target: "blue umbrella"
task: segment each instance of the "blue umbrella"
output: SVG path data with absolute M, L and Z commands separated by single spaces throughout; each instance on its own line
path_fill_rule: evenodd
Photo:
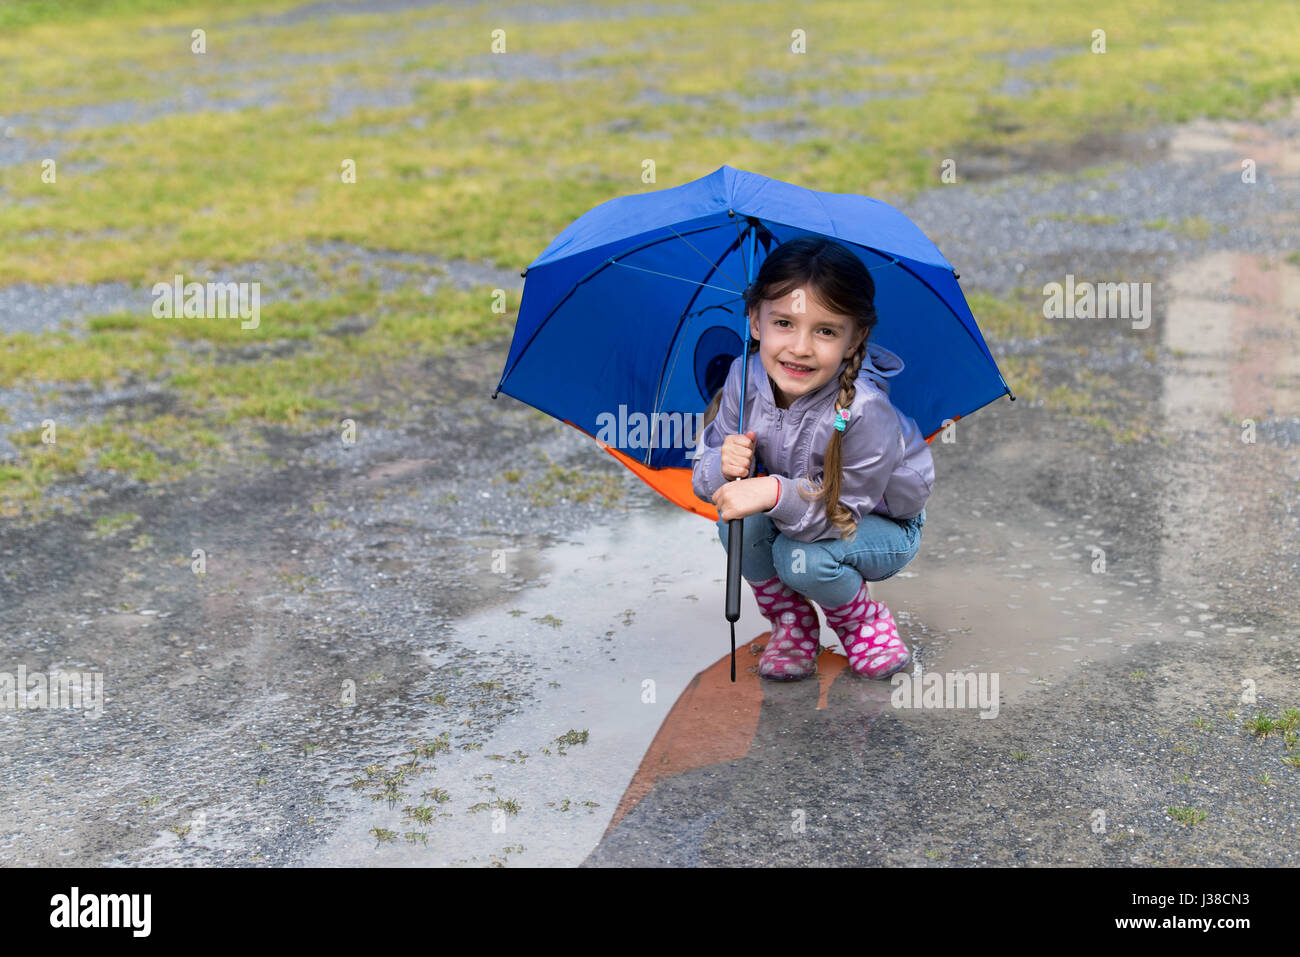
M 987 347 L 958 284 L 958 274 L 924 233 L 897 209 L 867 196 L 815 191 L 724 165 L 709 175 L 677 187 L 612 199 L 586 212 L 562 231 L 524 272 L 525 287 L 508 356 L 493 398 L 502 391 L 584 432 L 677 505 L 717 521 L 716 508 L 697 499 L 691 489 L 691 470 L 701 417 L 734 360 L 748 348 L 749 328 L 742 297 L 766 254 L 787 240 L 817 234 L 842 242 L 872 270 L 878 321 L 871 338 L 903 358 L 906 368 L 891 381 L 890 398 L 931 441 L 947 420 L 958 420 L 1006 394 L 1014 398 Z M 728 619 L 734 623 L 739 613 L 739 561 L 729 567 Z M 738 554 L 740 520 L 734 521 L 728 538 Z

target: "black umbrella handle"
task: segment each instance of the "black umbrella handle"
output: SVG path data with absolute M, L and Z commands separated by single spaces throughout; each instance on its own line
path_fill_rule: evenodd
M 731 680 L 734 684 L 736 678 L 736 659 L 735 622 L 740 618 L 741 582 L 741 551 L 743 543 L 743 519 L 731 519 L 728 525 L 728 559 L 726 601 L 726 618 L 731 624 Z
M 730 622 L 737 622 L 740 616 L 741 580 L 741 551 L 743 544 L 743 519 L 731 519 L 728 525 L 728 556 L 726 610 L 726 619 Z

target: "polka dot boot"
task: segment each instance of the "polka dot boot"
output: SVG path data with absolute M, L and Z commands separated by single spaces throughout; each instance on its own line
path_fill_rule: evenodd
M 871 599 L 865 579 L 858 592 L 850 602 L 835 609 L 824 609 L 827 623 L 836 633 L 843 645 L 853 671 L 857 674 L 876 679 L 886 678 L 907 666 L 911 660 L 910 652 L 898 634 L 896 625 L 889 610 L 883 603 Z
M 771 636 L 759 663 L 759 673 L 761 677 L 779 680 L 795 680 L 810 677 L 816 673 L 816 660 L 820 644 L 820 631 L 816 609 L 807 599 L 783 583 L 778 576 L 759 584 L 751 583 L 761 612 L 772 623 Z

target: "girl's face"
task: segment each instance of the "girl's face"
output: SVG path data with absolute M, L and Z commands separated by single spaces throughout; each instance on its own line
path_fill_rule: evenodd
M 751 337 L 759 340 L 760 360 L 772 381 L 773 394 L 779 408 L 788 408 L 796 397 L 816 391 L 836 375 L 842 361 L 855 352 L 863 337 L 852 318 L 826 311 L 807 288 L 798 287 L 779 299 L 761 301 L 758 316 L 751 314 Z

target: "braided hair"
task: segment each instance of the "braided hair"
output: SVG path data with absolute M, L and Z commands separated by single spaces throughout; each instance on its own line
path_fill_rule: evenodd
M 820 235 L 792 239 L 775 248 L 763 263 L 754 281 L 745 291 L 746 314 L 756 315 L 763 301 L 780 299 L 796 288 L 805 287 L 831 312 L 850 317 L 855 324 L 854 333 L 862 337 L 857 350 L 850 355 L 839 377 L 840 387 L 834 409 L 847 410 L 856 398 L 856 380 L 866 356 L 868 340 L 877 323 L 874 280 L 861 259 L 842 244 Z M 808 495 L 796 482 L 797 493 L 806 501 L 821 500 L 830 521 L 844 540 L 854 537 L 857 526 L 849 509 L 839 501 L 842 476 L 842 431 L 832 430 L 824 455 L 823 481 L 815 485 L 810 475 L 807 482 L 813 491 Z M 720 408 L 722 392 L 719 388 L 705 413 L 701 424 L 708 425 Z M 759 341 L 751 338 L 747 358 L 759 350 Z
M 851 511 L 838 500 L 842 476 L 842 431 L 832 430 L 824 455 L 824 474 L 823 483 L 815 488 L 812 496 L 806 495 L 797 484 L 796 490 L 804 500 L 809 501 L 816 497 L 823 503 L 828 519 L 839 532 L 841 540 L 855 536 L 857 524 L 853 520 Z M 851 354 L 839 379 L 840 388 L 835 405 L 836 410 L 848 410 L 853 403 L 856 393 L 855 382 L 865 356 L 868 341 L 864 338 L 855 352 Z

